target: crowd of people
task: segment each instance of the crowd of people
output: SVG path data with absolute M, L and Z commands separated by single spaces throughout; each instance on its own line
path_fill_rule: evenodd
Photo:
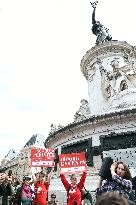
M 2 199 L 1 205 L 59 205 L 56 200 L 56 194 L 52 193 L 48 201 L 48 194 L 50 182 L 51 181 L 52 171 L 48 174 L 42 171 L 38 173 L 31 176 L 24 176 L 22 182 L 21 182 L 10 173 L 10 175 L 5 173 L 4 172 L 0 173 L 0 195 Z M 132 205 L 136 204 L 135 201 L 135 196 L 133 190 L 131 174 L 127 165 L 122 162 L 114 163 L 110 166 L 111 178 L 112 179 L 108 179 L 104 180 L 101 176 L 96 191 L 96 200 L 95 205 Z M 67 205 L 92 205 L 92 198 L 91 194 L 85 187 L 85 182 L 87 173 L 83 172 L 79 181 L 79 183 L 77 179 L 77 174 L 72 174 L 69 181 L 64 174 L 60 174 L 61 181 L 65 188 L 67 193 Z M 91 187 L 91 180 L 90 185 Z
M 2 173 L 0 173 L 0 195 L 2 200 L 1 204 L 4 205 L 44 205 L 48 204 L 53 205 L 57 205 L 56 200 L 56 196 L 55 194 L 51 195 L 51 202 L 50 200 L 47 204 L 47 196 L 50 183 L 51 175 L 51 171 L 48 175 L 42 171 L 32 176 L 24 176 L 22 180 L 23 181 L 21 181 L 16 178 L 12 176 L 10 176 L 2 171 Z

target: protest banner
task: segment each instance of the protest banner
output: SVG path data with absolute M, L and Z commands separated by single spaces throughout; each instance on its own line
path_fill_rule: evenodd
M 60 154 L 59 156 L 59 160 L 60 174 L 68 173 L 83 172 L 87 170 L 86 160 L 85 157 L 85 153 L 81 152 L 83 153 L 79 153 L 65 154 Z
M 55 150 L 52 148 L 32 148 L 31 151 L 31 167 L 54 167 L 54 156 Z

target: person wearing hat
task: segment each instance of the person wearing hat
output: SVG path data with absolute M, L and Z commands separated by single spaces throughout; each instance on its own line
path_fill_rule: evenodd
M 23 182 L 21 188 L 20 192 L 21 190 L 21 199 L 20 202 L 21 200 L 21 205 L 31 205 L 32 199 L 32 194 L 33 192 L 30 186 L 31 177 L 29 176 L 24 176 L 23 178 Z
M 51 199 L 48 203 L 48 205 L 57 205 L 56 199 L 56 195 L 53 193 L 51 195 Z

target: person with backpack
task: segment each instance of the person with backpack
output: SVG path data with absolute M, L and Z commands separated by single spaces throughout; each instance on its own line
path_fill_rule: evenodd
M 82 195 L 81 190 L 83 189 L 85 182 L 86 176 L 86 172 L 83 172 L 83 173 L 79 182 L 78 184 L 77 182 L 77 178 L 75 174 L 72 174 L 70 178 L 71 183 L 69 183 L 64 175 L 65 174 L 60 174 L 61 180 L 67 192 L 67 205 L 81 205 L 82 203 Z

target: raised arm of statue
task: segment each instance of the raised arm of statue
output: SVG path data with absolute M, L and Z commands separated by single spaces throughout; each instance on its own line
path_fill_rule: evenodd
M 94 1 L 96 2 L 90 2 L 92 7 L 93 7 L 92 20 L 92 24 L 95 24 L 96 23 L 95 16 L 95 12 L 98 1 Z
M 92 24 L 95 24 L 96 23 L 95 16 L 95 12 L 96 8 L 94 8 L 92 15 Z
M 92 20 L 92 30 L 93 34 L 97 36 L 100 31 L 102 27 L 102 26 L 98 20 L 97 22 L 95 18 L 96 8 L 98 1 L 94 1 L 96 2 L 90 2 L 92 7 L 93 7 Z

